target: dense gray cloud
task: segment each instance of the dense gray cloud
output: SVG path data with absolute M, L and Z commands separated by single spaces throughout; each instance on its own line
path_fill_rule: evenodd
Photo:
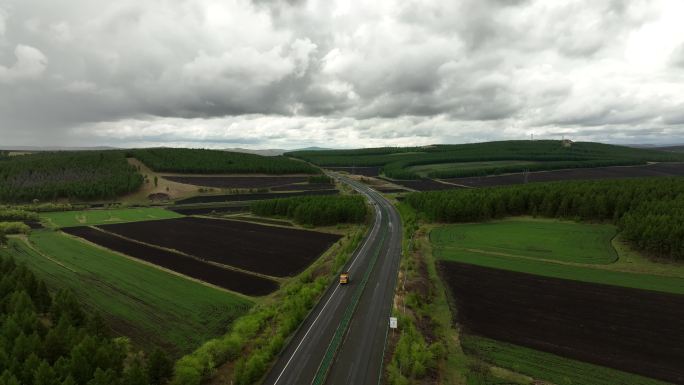
M 145 0 L 48 2 L 41 0 L 1 0 L 0 5 L 0 145 L 184 145 L 208 147 L 296 147 L 313 145 L 339 147 L 422 144 L 547 136 L 618 142 L 684 142 L 684 24 L 679 21 L 684 5 L 678 0 L 589 1 L 497 0 L 379 0 L 372 2 L 356 0 Z

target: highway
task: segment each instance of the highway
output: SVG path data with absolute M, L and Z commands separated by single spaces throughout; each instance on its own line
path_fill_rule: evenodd
M 402 229 L 399 215 L 395 208 L 378 192 L 361 183 L 339 175 L 334 175 L 342 182 L 347 184 L 368 198 L 374 209 L 374 222 L 368 234 L 345 267 L 350 273 L 350 283 L 341 287 L 336 281 L 330 286 L 282 352 L 262 383 L 269 385 L 348 384 L 363 385 L 380 383 L 385 344 L 388 331 L 389 320 L 400 261 Z

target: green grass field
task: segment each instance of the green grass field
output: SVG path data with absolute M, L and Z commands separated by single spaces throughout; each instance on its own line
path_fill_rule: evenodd
M 617 259 L 617 255 L 610 242 L 617 232 L 613 225 L 598 225 L 580 224 L 567 222 L 526 220 L 510 220 L 484 223 L 451 225 L 436 229 L 431 234 L 431 240 L 438 249 L 445 251 L 477 250 L 492 254 L 532 257 L 542 259 L 568 262 L 605 264 L 613 262 Z
M 620 255 L 615 263 L 605 264 L 615 253 L 610 240 L 615 230 L 611 225 L 595 225 L 544 220 L 537 221 L 523 220 L 507 220 L 484 224 L 452 225 L 437 227 L 431 231 L 430 237 L 435 257 L 442 260 L 462 262 L 483 266 L 558 278 L 628 287 L 647 290 L 684 294 L 684 282 L 683 267 L 679 265 L 663 265 L 635 257 L 631 251 L 624 250 L 624 245 L 620 245 Z M 583 250 L 587 254 L 576 253 L 574 249 Z M 502 251 L 502 246 L 509 247 L 508 251 Z M 513 234 L 516 234 L 515 241 L 511 240 Z M 548 235 L 555 234 L 555 239 Z M 546 251 L 538 251 L 541 247 Z
M 427 177 L 430 172 L 437 171 L 469 170 L 478 169 L 487 169 L 492 167 L 513 166 L 525 166 L 538 163 L 533 161 L 521 161 L 512 160 L 508 161 L 493 161 L 471 162 L 463 162 L 443 163 L 420 165 L 408 167 L 407 169 L 414 172 L 423 177 Z
M 486 338 L 469 335 L 462 335 L 461 340 L 464 350 L 480 358 L 497 366 L 501 367 L 558 385 L 614 385 L 618 384 L 625 385 L 663 385 L 667 383 L 633 374 L 566 358 L 539 351 Z
M 101 313 L 118 333 L 131 337 L 134 342 L 144 346 L 159 345 L 176 354 L 186 353 L 201 345 L 204 341 L 225 333 L 233 320 L 243 314 L 252 306 L 252 302 L 245 298 L 216 289 L 132 260 L 106 250 L 95 247 L 59 232 L 45 230 L 32 233 L 30 239 L 33 249 L 20 239 L 12 239 L 8 248 L 0 248 L 0 254 L 7 254 L 24 263 L 53 289 L 65 287 L 72 289 L 85 305 Z
M 123 209 L 71 211 L 41 213 L 41 219 L 55 227 L 67 227 L 130 222 L 160 219 L 168 219 L 181 217 L 182 215 L 160 208 L 127 208 Z

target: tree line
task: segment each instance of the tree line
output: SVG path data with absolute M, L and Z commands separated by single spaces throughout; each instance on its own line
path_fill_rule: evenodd
M 151 148 L 149 149 L 136 149 L 127 151 L 125 155 L 138 159 L 153 170 L 159 172 L 200 173 L 238 173 L 242 174 L 249 173 L 278 174 L 317 174 L 321 171 L 304 162 L 281 156 L 263 156 L 252 154 L 231 152 L 218 150 L 171 148 Z
M 571 181 L 480 189 L 469 189 L 416 193 L 407 195 L 406 202 L 432 222 L 473 222 L 520 215 L 529 215 L 591 221 L 609 221 L 616 224 L 622 235 L 638 249 L 656 257 L 679 260 L 684 259 L 684 178 L 642 178 L 632 179 L 596 181 Z
M 554 161 L 528 164 L 526 165 L 511 165 L 485 166 L 477 168 L 463 169 L 436 170 L 428 173 L 428 177 L 440 179 L 482 176 L 528 171 L 540 171 L 581 168 L 590 168 L 614 166 L 626 166 L 646 164 L 646 161 L 632 160 L 598 160 L 576 161 Z
M 27 202 L 59 199 L 64 198 L 82 200 L 108 199 L 136 190 L 142 185 L 143 179 L 133 166 L 129 165 L 121 151 L 76 151 L 74 152 L 56 152 L 38 153 L 4 158 L 0 160 L 0 202 Z
M 126 338 L 112 338 L 104 320 L 96 313 L 85 312 L 71 292 L 62 290 L 51 296 L 46 285 L 22 264 L 18 264 L 10 257 L 0 255 L 0 362 L 0 384 L 7 385 L 156 385 L 166 383 L 172 372 L 172 363 L 162 351 L 157 349 L 147 356 L 133 350 Z
M 364 221 L 367 215 L 367 208 L 363 197 L 356 195 L 346 196 L 308 196 L 266 200 L 253 202 L 249 207 L 253 214 L 264 216 L 279 216 L 289 218 L 300 224 L 315 226 L 330 225 L 340 223 L 360 223 Z
M 395 179 L 419 179 L 420 175 L 410 170 L 411 166 L 435 164 L 489 161 L 524 160 L 547 163 L 550 169 L 568 167 L 559 163 L 554 166 L 552 162 L 567 162 L 574 167 L 596 167 L 593 162 L 603 165 L 614 165 L 600 162 L 617 162 L 614 164 L 641 164 L 647 161 L 684 161 L 684 154 L 588 142 L 578 142 L 569 147 L 562 146 L 561 141 L 551 140 L 521 141 L 505 141 L 452 145 L 436 145 L 420 147 L 390 147 L 370 149 L 323 151 L 298 151 L 285 154 L 322 166 L 382 166 L 384 176 Z M 441 174 L 443 178 L 471 175 Z M 494 173 L 497 169 L 489 169 L 484 172 Z M 591 162 L 585 164 L 580 162 Z

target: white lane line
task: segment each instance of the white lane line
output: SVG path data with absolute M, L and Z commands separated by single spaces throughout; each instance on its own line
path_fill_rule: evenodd
M 312 329 L 316 322 L 323 312 L 323 311 L 327 306 L 333 297 L 339 286 L 337 286 L 330 297 L 314 320 L 312 324 L 303 337 L 290 358 L 281 372 L 274 383 L 274 385 L 277 384 L 287 368 L 299 349 L 309 333 Z
M 335 294 L 339 288 L 339 284 L 335 289 L 318 314 L 294 351 L 274 383 L 276 385 L 279 381 L 282 376 L 294 357 L 311 330 Z M 360 255 L 364 254 L 364 250 L 370 240 L 375 237 L 369 235 L 369 236 L 364 243 L 361 248 L 359 253 L 357 254 L 349 268 L 353 266 L 358 259 Z M 382 216 L 382 212 L 376 209 L 379 215 L 376 218 L 376 222 L 374 225 L 374 230 Z

